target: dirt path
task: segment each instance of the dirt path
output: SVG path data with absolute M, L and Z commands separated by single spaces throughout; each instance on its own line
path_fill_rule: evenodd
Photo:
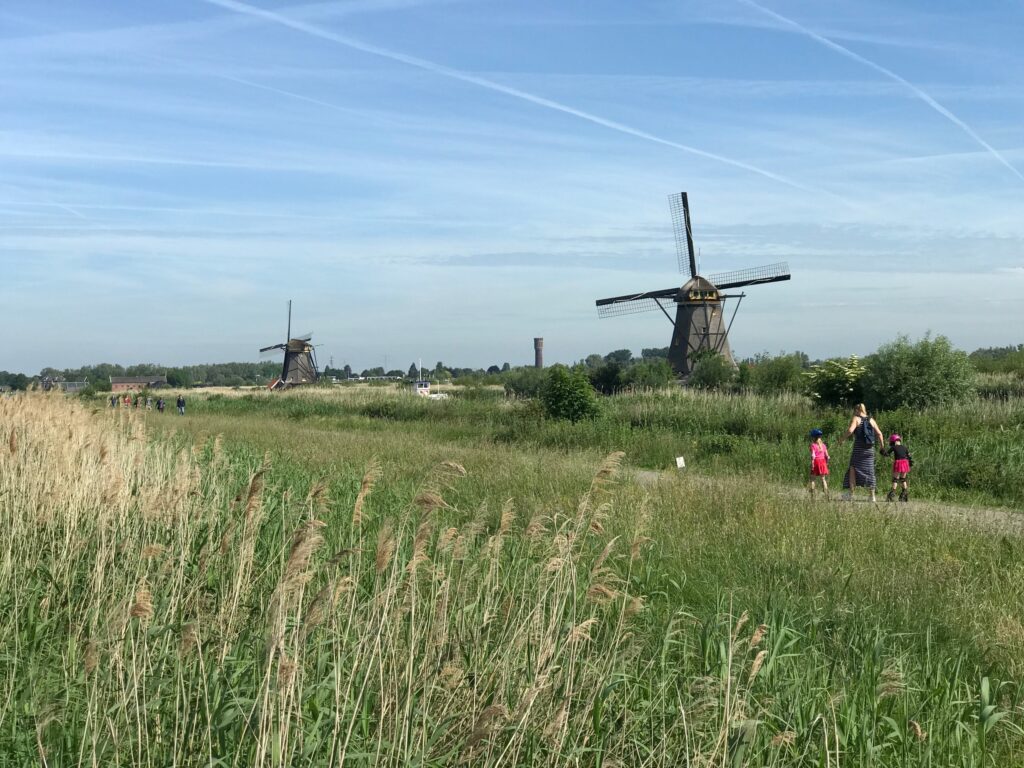
M 877 509 L 901 517 L 916 518 L 927 517 L 939 519 L 955 524 L 1005 535 L 1024 536 L 1024 512 L 1008 508 L 957 505 L 926 501 L 912 501 L 908 503 L 885 503 L 884 492 L 878 495 L 881 500 L 874 505 Z M 642 469 L 636 469 L 631 473 L 640 485 L 651 486 L 664 481 L 670 481 L 677 474 L 673 471 L 661 471 Z M 852 502 L 838 501 L 839 493 L 835 493 L 830 504 L 858 510 L 868 509 L 871 504 L 866 495 L 859 496 Z M 775 485 L 775 491 L 781 496 L 793 499 L 806 498 L 806 490 Z

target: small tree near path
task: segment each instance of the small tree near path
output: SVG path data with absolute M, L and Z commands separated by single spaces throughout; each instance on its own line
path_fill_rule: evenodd
M 974 370 L 966 353 L 954 348 L 947 336 L 926 337 L 912 343 L 905 335 L 883 346 L 867 360 L 867 369 L 864 379 L 865 398 L 881 409 L 893 409 L 903 407 L 919 408 L 956 402 L 974 394 Z
M 549 369 L 545 383 L 541 392 L 541 402 L 545 413 L 549 418 L 566 419 L 574 423 L 584 419 L 595 418 L 599 413 L 600 409 L 595 391 L 582 367 L 570 370 L 562 366 L 556 366 Z

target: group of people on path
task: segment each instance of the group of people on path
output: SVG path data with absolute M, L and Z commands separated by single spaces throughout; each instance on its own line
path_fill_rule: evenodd
M 109 402 L 111 409 L 116 409 L 119 405 L 123 408 L 128 409 L 132 408 L 138 409 L 144 405 L 146 410 L 152 410 L 154 403 L 152 396 L 146 396 L 144 399 L 140 393 L 136 393 L 134 397 L 129 393 L 125 393 L 123 397 L 116 394 L 111 395 Z M 178 414 L 184 416 L 186 404 L 183 395 L 179 394 L 176 401 L 176 405 Z M 165 412 L 166 402 L 163 397 L 158 397 L 155 402 L 156 409 L 161 413 Z
M 884 456 L 889 455 L 893 457 L 892 482 L 886 501 L 894 502 L 900 489 L 899 500 L 905 503 L 909 499 L 908 478 L 913 462 L 910 452 L 898 433 L 891 434 L 886 447 L 882 431 L 874 419 L 870 417 L 864 404 L 857 404 L 847 431 L 839 436 L 838 443 L 852 438 L 853 445 L 849 467 L 843 478 L 844 500 L 852 500 L 852 493 L 857 486 L 869 488 L 872 502 L 876 502 L 875 448 Z M 810 454 L 811 458 L 809 490 L 813 498 L 816 487 L 816 481 L 820 481 L 822 490 L 828 499 L 828 482 L 830 454 L 823 438 L 823 430 L 815 428 L 810 433 Z

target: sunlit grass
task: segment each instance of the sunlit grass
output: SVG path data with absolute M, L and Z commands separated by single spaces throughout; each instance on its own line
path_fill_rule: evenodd
M 671 477 L 650 487 L 634 482 L 618 454 L 473 439 L 469 429 L 410 429 L 410 424 L 442 424 L 436 403 L 401 403 L 419 420 L 333 411 L 292 416 L 302 398 L 249 401 L 246 412 L 177 416 L 89 410 L 59 397 L 34 396 L 0 402 L 5 432 L 0 461 L 5 536 L 0 564 L 0 723 L 0 754 L 13 765 L 411 765 L 974 766 L 1019 764 L 1024 586 L 1020 541 L 930 521 L 786 499 L 744 478 Z M 185 429 L 178 435 L 147 436 L 145 423 Z M 494 403 L 495 422 L 519 406 Z

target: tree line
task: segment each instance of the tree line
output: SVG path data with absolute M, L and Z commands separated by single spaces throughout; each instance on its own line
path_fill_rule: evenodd
M 698 361 L 688 383 L 701 388 L 738 390 L 766 393 L 785 391 L 810 393 L 826 403 L 865 394 L 865 372 L 886 364 L 886 374 L 876 376 L 878 383 L 866 392 L 880 394 L 884 381 L 903 380 L 919 381 L 938 359 L 940 372 L 951 365 L 959 382 L 974 372 L 998 375 L 1024 381 L 1024 344 L 977 349 L 969 354 L 954 349 L 947 338 L 927 336 L 915 344 L 902 337 L 859 361 L 855 357 L 813 361 L 803 352 L 754 355 L 733 366 L 719 356 L 709 355 Z M 172 367 L 149 363 L 128 366 L 105 363 L 74 368 L 43 368 L 37 376 L 0 371 L 0 386 L 23 391 L 43 378 L 68 381 L 88 381 L 94 391 L 110 390 L 110 377 L 165 375 L 171 387 L 214 386 L 262 386 L 280 375 L 280 362 L 273 361 L 220 363 Z M 507 362 L 477 368 L 449 365 L 439 360 L 431 367 L 413 363 L 406 369 L 366 368 L 356 373 L 348 364 L 341 368 L 325 367 L 324 374 L 337 380 L 383 377 L 413 381 L 420 378 L 470 385 L 498 384 L 517 396 L 537 396 L 544 377 L 531 366 L 512 366 Z M 618 349 L 605 354 L 590 354 L 568 367 L 581 370 L 594 390 L 605 395 L 627 388 L 655 388 L 666 385 L 676 378 L 667 361 L 668 347 L 643 348 L 637 357 L 628 349 Z M 949 377 L 944 374 L 926 374 L 940 380 Z

